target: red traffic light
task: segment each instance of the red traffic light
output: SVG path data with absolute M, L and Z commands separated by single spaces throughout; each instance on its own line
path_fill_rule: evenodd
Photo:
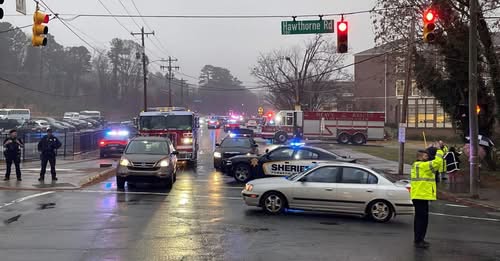
M 347 22 L 342 21 L 338 23 L 337 26 L 339 32 L 343 32 L 347 31 L 348 27 Z
M 436 16 L 434 10 L 430 9 L 426 10 L 424 14 L 424 18 L 425 22 L 430 23 L 434 23 L 434 22 L 436 18 Z

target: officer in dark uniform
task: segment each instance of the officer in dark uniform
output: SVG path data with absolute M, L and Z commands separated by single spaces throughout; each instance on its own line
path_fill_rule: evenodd
M 39 181 L 44 181 L 44 177 L 46 172 L 47 163 L 50 163 L 52 180 L 55 181 L 57 180 L 55 167 L 56 163 L 56 150 L 60 148 L 62 145 L 58 138 L 54 136 L 52 130 L 48 129 L 47 134 L 42 138 L 38 144 L 38 150 L 40 153 L 41 165 L 41 169 Z
M 21 181 L 21 172 L 20 168 L 21 154 L 21 150 L 24 146 L 24 144 L 21 140 L 17 138 L 17 131 L 14 129 L 9 132 L 9 137 L 4 140 L 3 144 L 4 150 L 4 154 L 6 161 L 6 171 L 4 181 L 8 181 L 10 178 L 11 168 L 13 162 L 16 170 L 16 176 L 18 181 Z

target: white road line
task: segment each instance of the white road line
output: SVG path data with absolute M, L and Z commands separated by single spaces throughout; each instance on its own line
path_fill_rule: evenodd
M 446 206 L 455 207 L 464 208 L 468 208 L 468 206 L 453 204 L 445 204 Z
M 34 198 L 50 194 L 54 193 L 56 191 L 49 191 L 47 192 L 39 193 L 35 194 L 20 198 L 14 200 L 8 203 L 6 203 L 1 206 L 0 205 L 0 209 L 12 205 L 16 203 L 18 203 Z
M 500 222 L 500 219 L 489 218 L 475 217 L 459 215 L 452 215 L 450 214 L 438 213 L 431 212 L 428 214 L 438 216 L 452 217 L 466 219 L 474 220 L 489 221 L 496 222 Z

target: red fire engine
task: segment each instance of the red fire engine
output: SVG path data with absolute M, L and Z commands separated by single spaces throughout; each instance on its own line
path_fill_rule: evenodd
M 269 122 L 258 131 L 255 136 L 267 139 L 272 139 L 277 143 L 284 143 L 294 136 L 293 130 L 296 122 L 296 126 L 301 129 L 304 138 L 309 139 L 332 139 L 344 144 L 351 143 L 359 145 L 365 143 L 369 140 L 384 140 L 384 126 L 385 114 L 382 112 L 357 112 L 347 111 L 325 112 L 282 111 L 281 111 L 276 114 L 274 121 L 276 125 L 269 125 Z
M 196 114 L 181 107 L 157 107 L 153 108 L 148 108 L 148 112 L 141 112 L 138 121 L 138 130 L 140 135 L 149 136 L 163 136 L 167 137 L 171 140 L 179 154 L 177 157 L 179 161 L 187 161 L 195 163 L 197 159 L 197 154 L 199 146 L 198 136 L 199 122 L 198 116 Z

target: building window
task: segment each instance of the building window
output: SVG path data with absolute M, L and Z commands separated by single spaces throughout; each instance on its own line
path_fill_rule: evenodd
M 397 80 L 396 83 L 396 88 L 395 93 L 396 91 L 396 96 L 403 96 L 404 92 L 404 90 L 405 80 Z
M 344 105 L 347 107 L 345 107 L 346 111 L 353 111 L 353 104 L 347 103 L 349 104 Z
M 452 119 L 449 115 L 444 112 L 444 110 L 434 98 L 426 98 L 422 99 L 409 99 L 408 110 L 407 122 L 409 128 L 453 128 Z M 400 107 L 402 107 L 402 100 L 400 100 Z
M 395 59 L 395 72 L 398 73 L 404 73 L 405 71 L 405 58 L 400 56 L 397 56 Z
M 425 128 L 426 126 L 426 122 L 427 108 L 425 103 L 425 99 L 419 99 L 418 102 L 418 116 L 417 114 L 418 126 L 420 128 Z

